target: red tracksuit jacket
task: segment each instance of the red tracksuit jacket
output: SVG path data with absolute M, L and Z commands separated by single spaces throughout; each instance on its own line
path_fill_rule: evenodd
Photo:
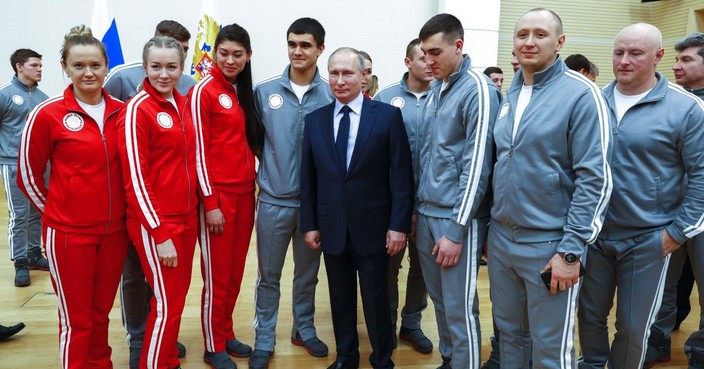
M 196 145 L 198 179 L 204 198 L 204 207 L 206 211 L 218 208 L 218 190 L 222 191 L 240 193 L 252 191 L 256 177 L 254 156 L 247 143 L 245 129 L 245 115 L 238 102 L 237 94 L 232 84 L 226 80 L 222 73 L 217 67 L 213 67 L 209 75 L 200 81 L 191 91 L 190 102 L 197 139 Z
M 186 99 L 175 90 L 173 93 L 178 109 L 170 102 L 159 95 L 146 79 L 143 83 L 144 89 L 128 101 L 119 118 L 120 125 L 119 142 L 128 203 L 127 212 L 129 216 L 137 218 L 157 243 L 163 242 L 171 237 L 170 224 L 186 223 L 189 214 L 195 210 L 198 204 L 196 181 L 195 156 L 195 135 Z
M 62 95 L 54 97 L 38 105 L 30 114 L 22 136 L 18 164 L 18 186 L 43 215 L 42 220 L 45 225 L 64 231 L 82 234 L 107 234 L 125 228 L 125 194 L 121 166 L 118 153 L 118 112 L 123 106 L 122 102 L 110 96 L 103 90 L 106 107 L 104 117 L 104 130 L 102 134 L 98 125 L 78 104 L 73 93 L 73 85 L 69 85 Z M 44 175 L 48 162 L 51 166 L 50 175 L 51 191 L 48 190 Z

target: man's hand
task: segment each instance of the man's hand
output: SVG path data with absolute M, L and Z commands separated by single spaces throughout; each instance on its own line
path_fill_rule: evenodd
M 552 295 L 556 295 L 559 289 L 560 291 L 564 291 L 570 288 L 579 281 L 579 274 L 581 263 L 580 261 L 572 265 L 567 264 L 557 252 L 544 267 L 540 273 L 550 270 L 552 270 L 552 277 L 550 285 L 550 291 Z
M 157 244 L 157 252 L 159 259 L 163 264 L 164 266 L 171 267 L 175 267 L 178 265 L 177 254 L 175 247 L 171 239 L 167 239 L 167 240 L 161 243 Z
M 313 230 L 315 231 L 309 231 L 305 233 L 304 238 L 306 243 L 310 248 L 314 250 L 318 250 L 319 249 L 321 245 L 320 240 L 320 234 L 318 230 Z
M 434 246 L 432 250 L 432 255 L 436 255 L 436 263 L 443 267 L 451 267 L 457 265 L 462 251 L 462 243 L 456 243 L 450 240 L 443 235 L 438 242 Z
M 224 231 L 224 227 L 225 221 L 222 211 L 218 208 L 212 210 L 205 212 L 205 218 L 206 226 L 209 231 L 214 234 L 220 234 Z
M 406 244 L 406 234 L 404 233 L 391 230 L 388 230 L 386 236 L 386 242 L 387 254 L 393 256 L 402 251 Z
M 662 240 L 663 256 L 666 256 L 677 250 L 680 246 L 680 244 L 675 240 L 672 237 L 666 229 L 663 230 Z

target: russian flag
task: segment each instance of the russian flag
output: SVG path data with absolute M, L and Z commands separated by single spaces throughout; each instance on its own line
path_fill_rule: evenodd
M 112 69 L 113 67 L 124 63 L 124 58 L 122 53 L 121 44 L 115 19 L 113 13 L 111 3 L 107 0 L 95 0 L 92 18 L 91 28 L 94 36 L 102 41 L 106 49 L 109 63 L 108 68 Z

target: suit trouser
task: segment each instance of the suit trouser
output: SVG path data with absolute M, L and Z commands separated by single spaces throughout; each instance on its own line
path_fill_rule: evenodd
M 689 240 L 678 249 L 671 254 L 665 288 L 661 306 L 656 320 L 653 324 L 651 330 L 659 330 L 665 337 L 669 337 L 676 323 L 677 306 L 676 305 L 677 287 L 683 268 L 685 261 L 688 255 L 691 264 L 699 295 L 700 314 L 699 329 L 692 332 L 684 345 L 684 350 L 687 357 L 689 357 L 693 348 L 704 353 L 704 309 L 700 309 L 704 306 L 704 235 L 700 235 Z
M 45 226 L 43 234 L 54 289 L 58 298 L 59 332 L 59 343 L 61 367 L 65 369 L 112 368 L 111 349 L 108 342 L 109 314 L 114 302 L 128 243 L 127 232 L 123 230 L 106 235 L 87 235 L 65 232 Z
M 579 364 L 579 369 L 603 368 L 606 362 L 611 369 L 641 369 L 643 365 L 650 326 L 654 321 L 660 306 L 666 278 L 669 256 L 662 256 L 662 229 L 622 240 L 610 240 L 598 239 L 596 243 L 589 246 L 589 259 L 586 265 L 586 273 L 579 302 L 579 329 L 580 345 L 583 357 Z M 610 344 L 607 320 L 616 292 L 617 304 L 614 341 Z
M 490 227 L 488 252 L 489 258 L 488 263 L 494 320 L 500 332 L 500 358 L 501 368 L 512 369 L 529 368 L 532 355 L 532 369 L 562 369 L 575 368 L 574 329 L 578 294 L 581 281 L 572 287 L 553 296 L 542 281 L 540 271 L 556 253 L 559 241 L 551 241 L 531 243 L 516 243 Z M 586 254 L 581 260 L 586 262 Z
M 463 242 L 462 252 L 457 264 L 452 267 L 441 267 L 435 261 L 437 256 L 432 254 L 433 247 L 442 236 L 444 228 L 452 220 L 431 217 L 420 214 L 418 218 L 416 228 L 416 240 L 422 272 L 429 295 L 433 301 L 438 329 L 440 353 L 444 359 L 451 359 L 452 367 L 456 369 L 478 368 L 481 364 L 481 341 L 477 289 L 477 274 L 479 265 L 480 249 L 486 239 L 488 218 L 473 219 Z
M 416 242 L 409 239 L 407 246 L 402 252 L 390 257 L 388 284 L 390 308 L 391 319 L 393 327 L 397 327 L 397 322 L 399 302 L 398 281 L 399 272 L 407 248 L 408 250 L 408 273 L 406 285 L 406 291 L 404 307 L 401 312 L 401 326 L 410 329 L 421 329 L 421 323 L 422 313 L 427 306 L 427 297 L 428 295 L 421 269 Z
M 138 254 L 147 280 L 153 292 L 150 304 L 150 309 L 147 319 L 140 362 L 140 369 L 173 369 L 180 365 L 176 343 L 187 292 L 190 285 L 193 259 L 197 234 L 197 216 L 194 211 L 184 223 L 168 223 L 171 228 L 171 239 L 175 247 L 178 258 L 176 267 L 167 267 L 160 262 L 157 251 L 157 244 L 138 220 L 128 216 L 127 221 L 128 232 Z
M 225 218 L 224 231 L 220 234 L 213 234 L 206 228 L 204 210 L 200 205 L 199 233 L 198 237 L 201 248 L 201 272 L 204 283 L 201 299 L 201 319 L 205 346 L 205 350 L 211 352 L 222 352 L 226 350 L 226 342 L 235 338 L 233 319 L 233 313 L 240 290 L 248 250 L 254 222 L 254 192 L 238 193 L 229 193 L 221 191 L 219 195 L 219 206 Z
M 17 165 L 1 165 L 2 175 L 8 207 L 8 233 L 9 255 L 11 260 L 28 258 L 28 254 L 36 254 L 41 253 L 41 244 L 42 230 L 41 215 L 31 204 L 24 194 L 17 186 Z
M 338 255 L 323 254 L 325 262 L 328 281 L 334 334 L 336 342 L 337 360 L 346 363 L 359 362 L 359 340 L 357 330 L 357 278 L 359 278 L 359 283 L 365 320 L 368 334 L 372 349 L 369 360 L 374 369 L 387 369 L 395 367 L 391 357 L 393 350 L 393 335 L 389 312 L 387 281 L 389 259 L 383 244 L 379 247 L 381 251 L 370 255 L 361 256 L 353 248 L 348 234 L 347 244 L 342 254 Z
M 152 291 L 145 277 L 137 250 L 134 245 L 130 243 L 124 265 L 120 285 L 121 312 L 123 325 L 127 332 L 126 338 L 129 348 L 142 348 L 142 344 L 144 336 L 147 318 L 150 308 L 150 301 L 152 297 Z
M 303 233 L 298 230 L 300 208 L 280 206 L 259 201 L 256 219 L 258 274 L 255 298 L 256 302 L 255 327 L 255 349 L 273 351 L 276 338 L 276 330 L 281 292 L 280 281 L 288 247 L 291 241 L 294 265 L 292 296 L 292 306 L 293 324 L 291 330 L 291 338 L 299 332 L 303 341 L 317 336 L 314 324 L 315 298 L 321 251 L 313 250 L 306 245 Z

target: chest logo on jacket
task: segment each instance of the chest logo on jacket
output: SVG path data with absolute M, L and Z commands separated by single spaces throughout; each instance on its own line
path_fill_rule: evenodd
M 268 104 L 271 109 L 278 109 L 282 107 L 283 105 L 283 99 L 281 95 L 277 94 L 273 94 L 269 96 L 268 100 Z
M 22 105 L 24 102 L 24 100 L 22 96 L 18 95 L 14 95 L 12 98 L 13 103 L 17 105 Z
M 501 108 L 498 118 L 499 120 L 506 116 L 509 110 L 510 105 L 507 103 L 505 103 Z
M 84 124 L 84 120 L 79 114 L 73 113 L 69 113 L 63 117 L 63 125 L 70 131 L 74 132 L 79 131 L 83 128 Z
M 395 97 L 391 99 L 390 104 L 401 109 L 402 108 L 405 106 L 405 100 L 401 97 Z
M 228 109 L 230 109 L 232 106 L 232 100 L 229 96 L 225 94 L 221 94 L 218 99 L 219 99 L 219 102 L 223 108 Z
M 164 112 L 161 112 L 157 114 L 157 121 L 160 126 L 167 129 L 173 127 L 173 121 L 170 115 Z

